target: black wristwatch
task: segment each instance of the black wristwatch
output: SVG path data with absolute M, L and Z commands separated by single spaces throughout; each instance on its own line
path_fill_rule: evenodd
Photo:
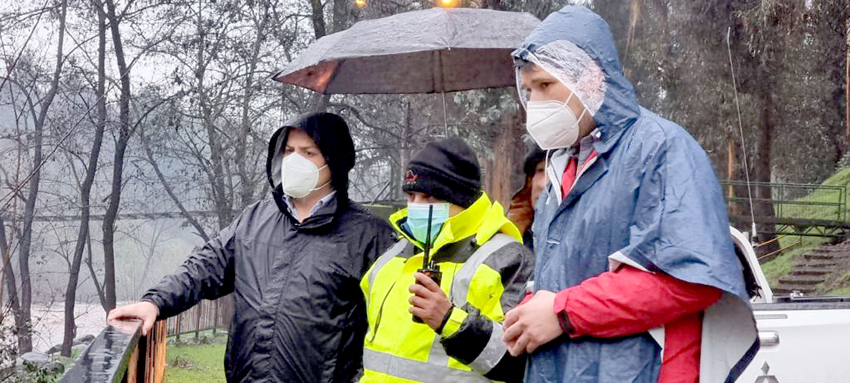
M 455 306 L 452 304 L 449 309 L 446 313 L 440 325 L 435 331 L 437 334 L 441 334 L 443 329 L 448 322 L 451 316 L 453 310 Z
M 557 317 L 561 328 L 565 334 L 572 335 L 574 331 L 570 323 L 568 315 L 566 310 L 561 310 L 563 311 L 558 312 Z

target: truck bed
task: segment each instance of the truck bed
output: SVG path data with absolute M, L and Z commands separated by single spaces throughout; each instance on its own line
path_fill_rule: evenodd
M 737 382 L 792 383 L 799 382 L 824 383 L 850 381 L 850 307 L 850 297 L 774 297 L 775 303 L 756 303 L 752 305 L 759 333 L 762 348 Z

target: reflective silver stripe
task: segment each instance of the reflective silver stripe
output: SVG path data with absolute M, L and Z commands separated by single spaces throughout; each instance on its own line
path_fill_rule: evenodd
M 497 322 L 493 321 L 493 329 L 488 343 L 475 360 L 474 360 L 468 365 L 481 374 L 486 374 L 492 370 L 503 358 L 507 350 L 505 343 L 502 339 L 503 331 L 501 324 Z
M 422 362 L 364 348 L 363 363 L 365 369 L 404 379 L 426 383 L 451 383 L 455 382 L 470 383 L 482 383 L 491 381 L 477 372 L 460 370 L 448 367 L 448 356 L 446 356 L 438 339 L 434 340 L 428 362 Z
M 462 307 L 466 304 L 471 281 L 478 267 L 485 262 L 488 257 L 504 246 L 512 242 L 519 242 L 511 236 L 501 233 L 497 233 L 474 252 L 455 275 L 451 288 L 451 293 L 452 301 L 456 307 Z
M 392 259 L 396 256 L 402 253 L 402 252 L 409 242 L 405 239 L 401 239 L 380 256 L 373 265 L 371 271 L 367 276 L 370 292 L 373 287 L 373 284 L 379 270 L 384 266 Z M 371 292 L 365 296 L 366 303 L 366 307 L 369 307 Z
M 483 264 L 493 253 L 512 242 L 518 241 L 507 234 L 498 233 L 476 250 L 464 264 L 455 276 L 452 286 L 452 300 L 456 307 L 463 307 L 467 302 L 468 294 L 471 281 L 479 266 Z M 468 365 L 476 371 L 483 375 L 492 370 L 504 356 L 506 347 L 502 339 L 503 330 L 500 323 L 491 320 L 493 329 L 487 344 L 480 354 Z
M 441 337 L 438 333 L 434 338 L 432 342 L 432 346 L 429 352 L 429 357 L 428 362 L 433 365 L 440 366 L 448 366 L 449 357 L 440 343 Z
M 380 256 L 373 265 L 372 269 L 367 278 L 368 278 L 369 287 L 371 288 L 379 270 L 385 265 L 393 258 L 401 253 L 408 244 L 409 242 L 405 239 L 401 239 Z

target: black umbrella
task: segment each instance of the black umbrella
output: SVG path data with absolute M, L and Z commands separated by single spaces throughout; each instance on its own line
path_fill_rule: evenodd
M 443 93 L 445 113 L 445 92 L 512 86 L 516 82 L 510 54 L 536 26 L 540 21 L 531 14 L 467 8 L 432 8 L 427 10 L 407 12 L 383 18 L 358 22 L 349 29 L 320 38 L 303 52 L 281 72 L 274 76 L 274 80 L 303 87 L 326 94 Z
M 275 80 L 308 88 L 325 94 L 434 93 L 515 85 L 510 52 L 517 47 L 540 21 L 531 14 L 466 8 L 432 8 L 427 10 L 407 12 L 388 17 L 358 22 L 349 29 L 323 37 L 303 52 L 281 72 L 274 76 Z

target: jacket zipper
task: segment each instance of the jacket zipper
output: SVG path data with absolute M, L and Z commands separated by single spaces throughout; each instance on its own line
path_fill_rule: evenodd
M 380 307 L 376 321 L 375 328 L 372 336 L 369 342 L 373 343 L 377 333 L 382 317 L 383 309 L 386 301 L 388 297 L 392 291 L 397 281 L 394 281 L 390 288 L 383 299 Z

